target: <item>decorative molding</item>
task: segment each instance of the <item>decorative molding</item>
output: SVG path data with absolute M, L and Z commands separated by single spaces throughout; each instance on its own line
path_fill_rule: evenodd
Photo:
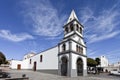
M 80 43 L 70 38 L 68 38 L 68 39 L 59 43 L 58 42 L 58 46 L 68 41 L 72 41 L 71 40 L 76 43 L 86 48 L 87 48 L 87 47 Z
M 70 53 L 68 54 L 72 53 L 82 56 L 86 57 L 88 56 L 84 55 L 72 50 L 66 50 L 68 51 L 60 52 L 59 51 L 58 56 L 65 54 L 67 54 Z
M 73 33 L 72 34 L 68 36 L 63 38 L 64 39 L 68 38 L 76 34 L 76 35 L 83 39 L 85 39 L 77 33 L 75 32 L 77 31 L 73 31 Z

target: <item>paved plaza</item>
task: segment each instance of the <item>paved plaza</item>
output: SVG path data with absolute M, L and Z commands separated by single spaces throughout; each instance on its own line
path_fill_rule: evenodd
M 85 77 L 82 76 L 70 78 L 70 77 L 61 76 L 53 74 L 50 74 L 38 72 L 36 71 L 37 72 L 26 70 L 8 70 L 10 71 L 6 71 L 10 73 L 12 78 L 22 77 L 23 74 L 26 74 L 26 77 L 29 77 L 29 80 L 120 80 L 120 76 L 113 76 L 109 75 L 106 73 L 102 73 L 98 75 L 99 74 L 96 75 L 92 74 Z M 0 80 L 4 80 L 5 79 L 0 79 Z

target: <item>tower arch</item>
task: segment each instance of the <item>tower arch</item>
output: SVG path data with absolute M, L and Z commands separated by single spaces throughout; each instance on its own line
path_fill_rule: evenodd
M 61 75 L 63 76 L 67 76 L 68 70 L 68 60 L 67 56 L 62 56 L 61 59 Z
M 76 61 L 76 64 L 77 76 L 79 76 L 83 75 L 83 68 L 84 66 L 82 58 L 79 57 Z

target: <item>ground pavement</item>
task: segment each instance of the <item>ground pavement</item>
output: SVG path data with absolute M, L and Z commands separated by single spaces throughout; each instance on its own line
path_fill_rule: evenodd
M 120 80 L 120 76 L 112 76 L 105 73 L 102 73 L 98 75 L 94 75 L 92 74 L 85 77 L 82 76 L 70 78 L 70 77 L 61 76 L 53 74 L 50 74 L 38 72 L 36 71 L 37 72 L 26 70 L 8 70 L 10 71 L 6 71 L 10 73 L 12 78 L 22 77 L 23 74 L 26 74 L 26 77 L 29 77 L 29 80 Z M 4 80 L 5 79 L 0 79 L 0 80 Z

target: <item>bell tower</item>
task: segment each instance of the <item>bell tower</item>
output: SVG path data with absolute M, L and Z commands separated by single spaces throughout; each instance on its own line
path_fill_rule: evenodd
M 74 77 L 79 76 L 86 76 L 87 74 L 87 63 L 86 48 L 86 44 L 84 43 L 83 36 L 83 29 L 84 29 L 83 25 L 81 25 L 76 15 L 74 10 L 73 9 L 68 19 L 66 24 L 63 26 L 64 32 L 64 37 L 62 41 L 58 44 L 58 52 L 59 50 L 58 57 L 58 71 L 59 75 L 66 76 Z

